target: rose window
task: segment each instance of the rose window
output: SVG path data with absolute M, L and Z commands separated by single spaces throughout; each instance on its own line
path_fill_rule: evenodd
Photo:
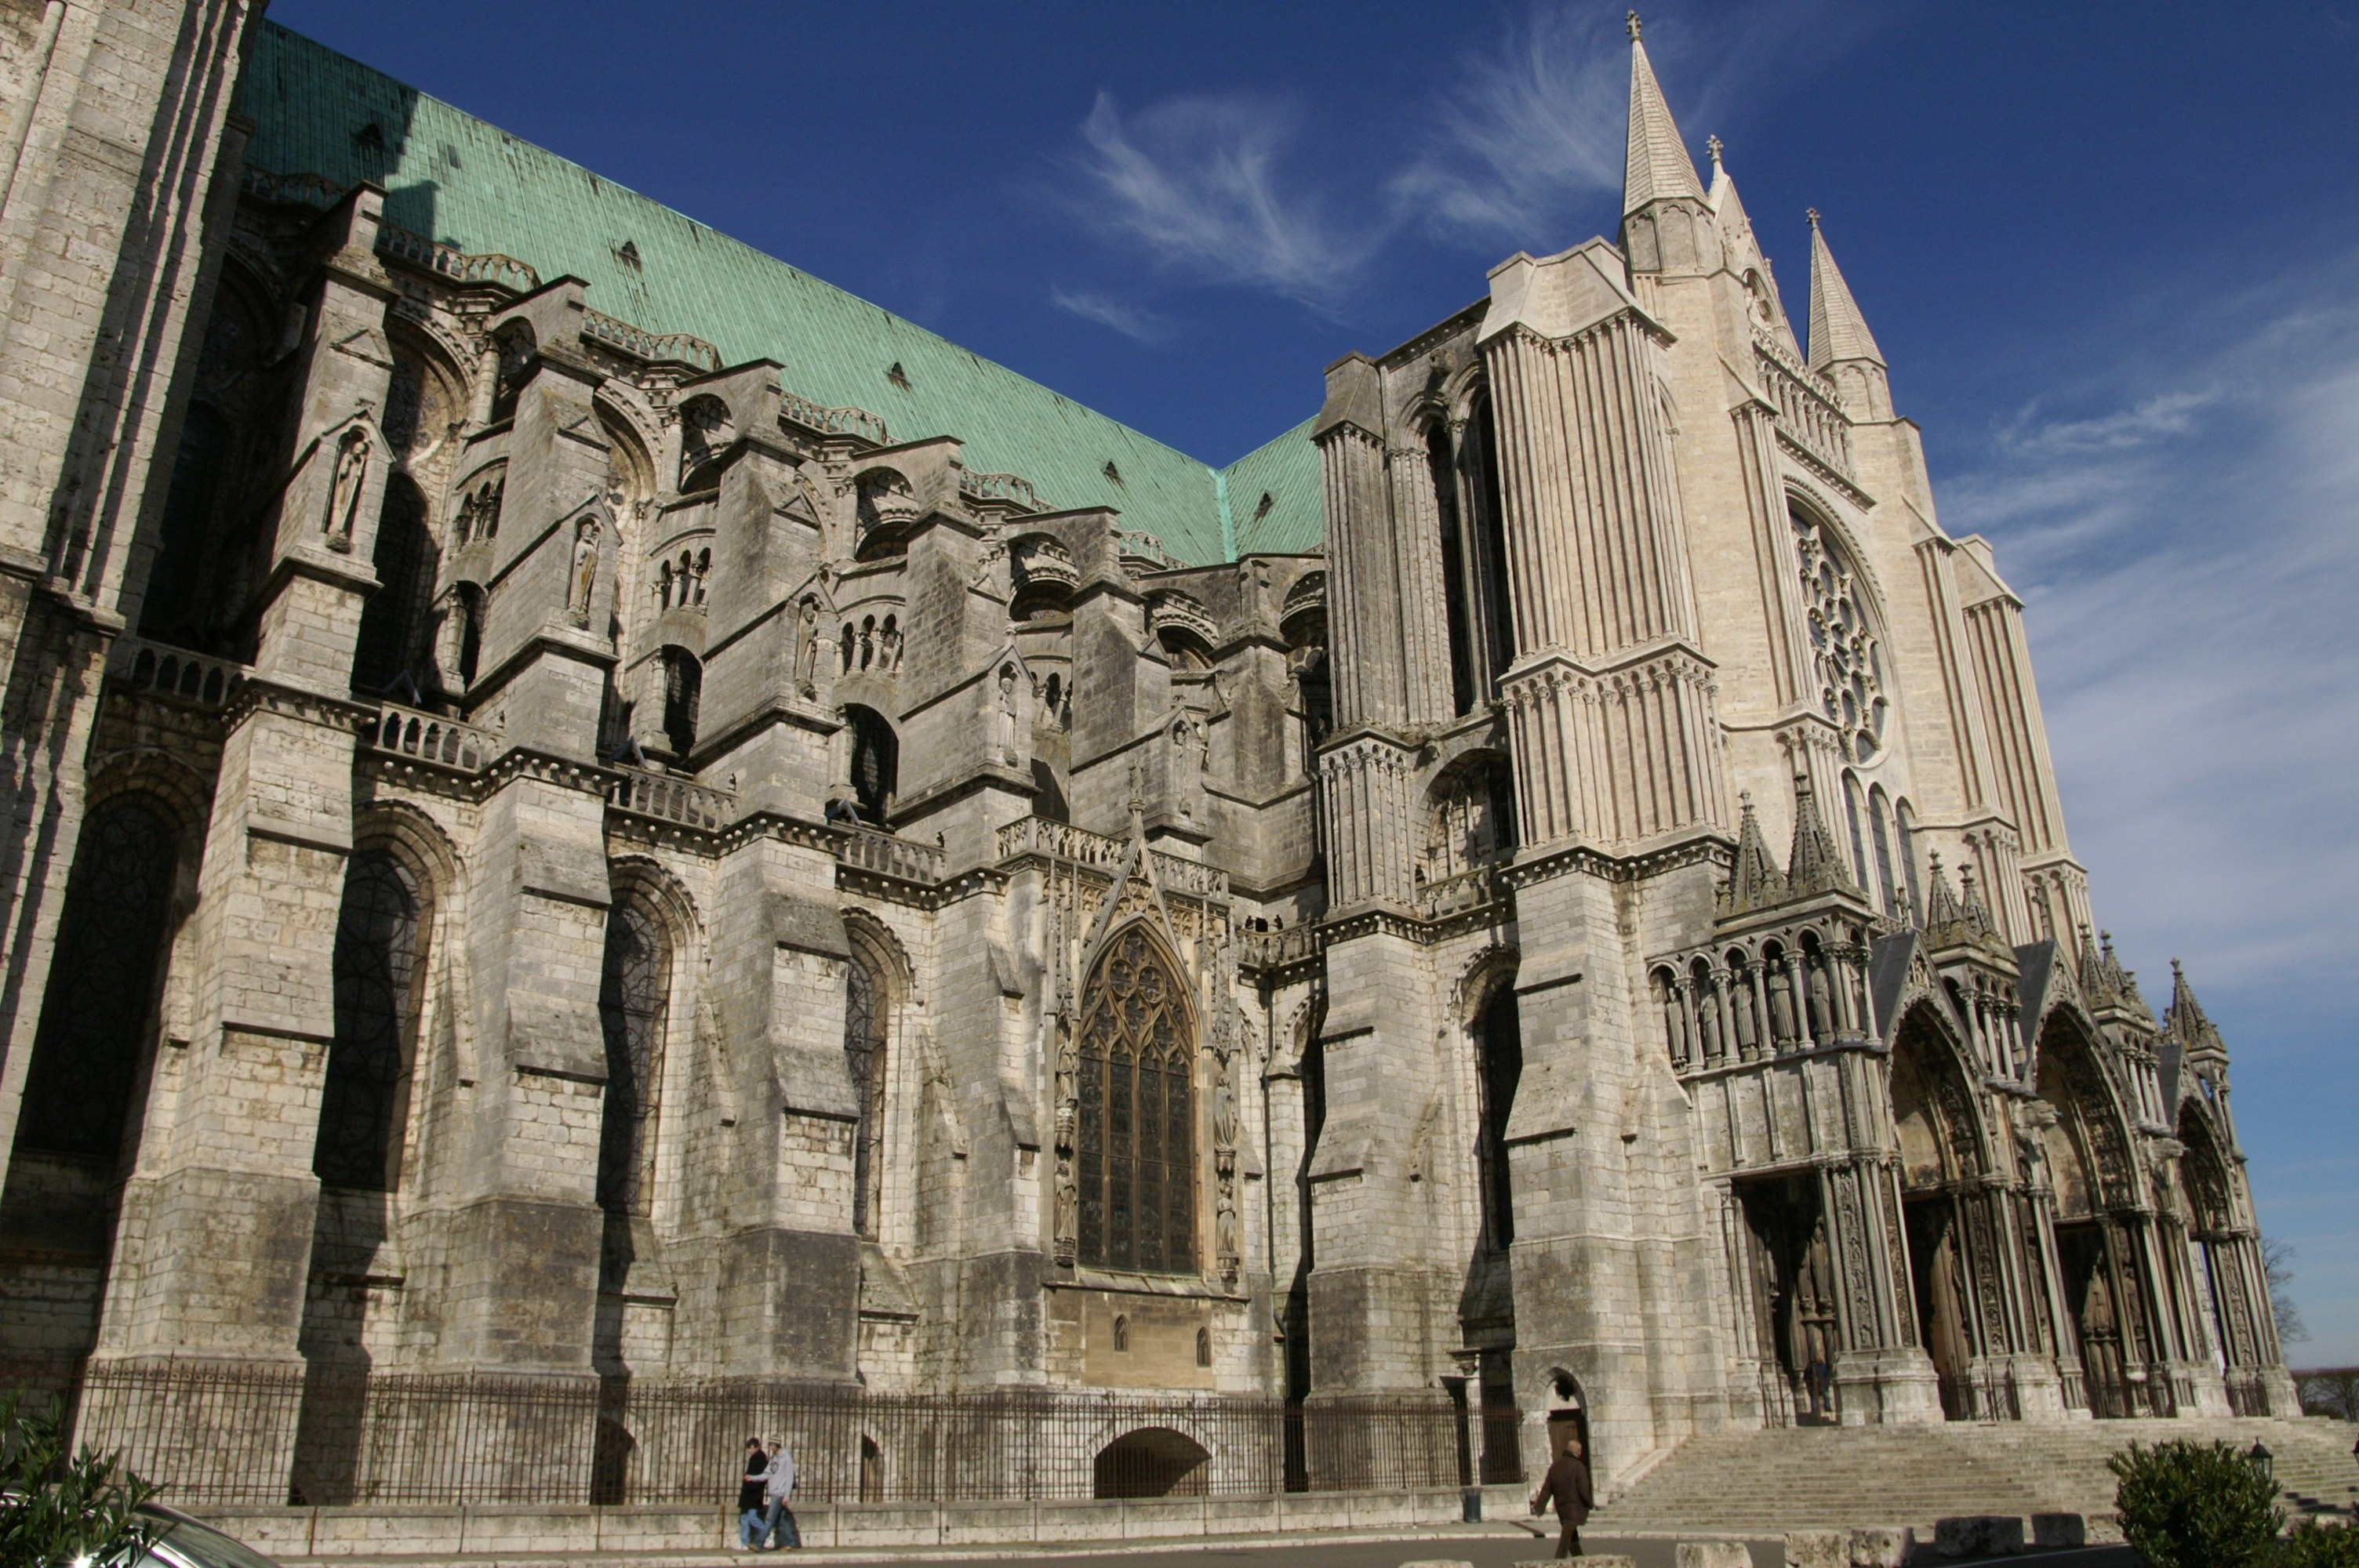
M 1840 730 L 1847 757 L 1863 763 L 1880 754 L 1888 706 L 1884 694 L 1880 650 L 1864 609 L 1864 591 L 1847 555 L 1821 525 L 1799 513 L 1791 513 L 1822 712 Z

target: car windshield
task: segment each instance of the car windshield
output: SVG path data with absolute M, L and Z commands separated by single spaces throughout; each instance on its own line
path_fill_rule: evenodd
M 220 1531 L 195 1520 L 184 1519 L 152 1519 L 165 1528 L 152 1547 L 139 1561 L 138 1568 L 155 1564 L 167 1568 L 280 1568 L 272 1560 Z

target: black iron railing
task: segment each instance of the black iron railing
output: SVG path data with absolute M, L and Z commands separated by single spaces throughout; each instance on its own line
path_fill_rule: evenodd
M 1444 1395 L 1358 1396 L 1310 1403 L 1234 1396 L 1029 1389 L 914 1394 L 758 1379 L 640 1379 L 385 1371 L 325 1366 L 273 1368 L 181 1362 L 79 1367 L 61 1361 L 0 1365 L 0 1387 L 60 1391 L 76 1407 L 77 1431 L 165 1487 L 165 1500 L 190 1504 L 432 1505 L 513 1502 L 627 1504 L 710 1503 L 734 1497 L 745 1437 L 785 1442 L 797 1459 L 797 1499 L 815 1504 L 1269 1496 L 1290 1491 L 1395 1491 L 1459 1485 L 1459 1426 Z M 1520 1411 L 1488 1405 L 1479 1411 L 1484 1479 L 1519 1479 Z

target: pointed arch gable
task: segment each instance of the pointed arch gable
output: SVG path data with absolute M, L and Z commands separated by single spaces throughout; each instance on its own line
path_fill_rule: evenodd
M 1500 985 L 1512 985 L 1520 966 L 1520 950 L 1515 944 L 1495 940 L 1466 960 L 1459 968 L 1450 988 L 1447 1016 L 1462 1027 L 1470 1027 L 1490 1003 Z
M 1894 1028 L 1889 1076 L 1892 1116 L 1901 1137 L 1904 1187 L 1912 1180 L 1955 1182 L 1981 1173 L 1990 1167 L 1992 1141 L 1979 1097 L 1971 1090 L 1976 1079 L 1970 1049 L 1949 1008 L 1928 996 L 1905 1008 Z
M 2054 1124 L 2040 1130 L 2052 1168 L 2059 1154 L 2068 1154 L 2083 1167 L 2092 1206 L 2121 1210 L 2139 1204 L 2144 1195 L 2136 1160 L 2133 1123 L 2111 1075 L 2105 1071 L 2095 1049 L 2100 1034 L 2078 1002 L 2060 1002 L 2044 1017 L 2038 1036 L 2038 1059 L 2033 1080 L 2037 1093 L 2057 1113 Z M 2059 1190 L 2060 1209 L 2066 1207 L 2066 1194 Z M 2066 1140 L 2069 1147 L 2058 1147 L 2057 1139 Z

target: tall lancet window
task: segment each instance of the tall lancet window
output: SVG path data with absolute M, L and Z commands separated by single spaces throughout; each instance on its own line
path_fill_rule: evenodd
M 348 863 L 343 899 L 332 955 L 334 1033 L 329 1051 L 314 1158 L 314 1173 L 328 1185 L 391 1192 L 397 1185 L 407 1124 L 419 998 L 425 968 L 419 885 L 409 869 L 386 849 L 368 849 L 354 853 Z
M 1454 712 L 1464 715 L 1474 708 L 1481 684 L 1478 657 L 1479 618 L 1473 596 L 1476 577 L 1462 522 L 1453 448 L 1447 424 L 1437 418 L 1427 429 L 1426 448 L 1438 518 L 1451 673 Z
M 1082 1023 L 1079 1098 L 1080 1259 L 1084 1264 L 1155 1273 L 1184 1273 L 1195 1271 L 1192 1058 L 1195 1044 L 1183 990 L 1158 944 L 1136 925 L 1118 937 L 1091 979 Z
M 598 1202 L 610 1214 L 647 1215 L 652 1195 L 669 975 L 669 950 L 661 922 L 636 899 L 623 898 L 613 903 L 608 919 L 600 1002 L 607 1068 L 597 1186 Z
M 863 956 L 855 949 L 847 966 L 844 1050 L 859 1114 L 854 1131 L 853 1227 L 857 1235 L 875 1238 L 882 1198 L 884 1109 L 888 993 Z

